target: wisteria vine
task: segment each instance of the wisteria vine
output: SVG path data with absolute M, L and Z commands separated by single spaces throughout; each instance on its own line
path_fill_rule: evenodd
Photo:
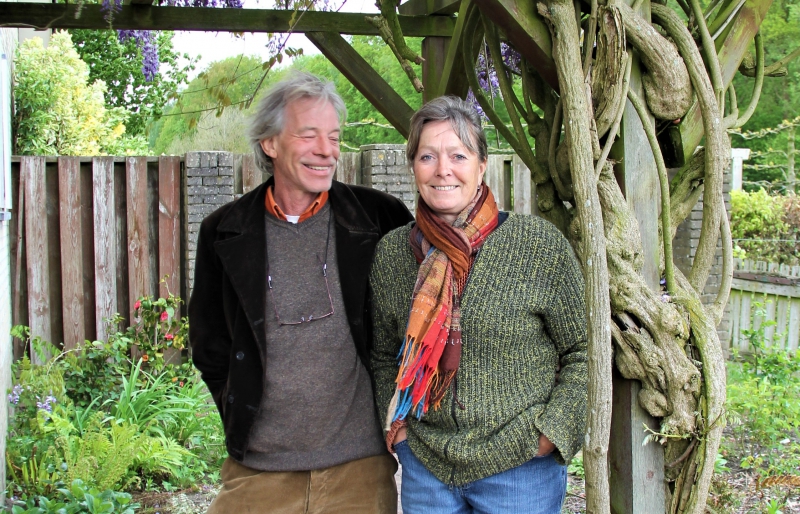
M 142 66 L 142 72 L 147 82 L 153 81 L 159 70 L 159 58 L 155 32 L 146 30 L 118 30 L 118 37 L 120 42 L 124 43 L 132 39 L 141 50 L 143 59 Z M 243 8 L 243 0 L 163 0 L 161 4 L 174 7 Z M 112 24 L 114 15 L 121 12 L 123 0 L 102 0 L 101 11 L 105 13 L 105 20 Z

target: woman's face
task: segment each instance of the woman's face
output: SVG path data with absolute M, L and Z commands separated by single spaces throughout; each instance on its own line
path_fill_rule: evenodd
M 425 124 L 420 135 L 419 143 L 412 166 L 419 193 L 429 207 L 441 218 L 452 224 L 460 212 L 473 200 L 482 181 L 486 166 L 486 161 L 481 161 L 477 154 L 467 149 L 451 126 L 450 121 L 438 121 Z

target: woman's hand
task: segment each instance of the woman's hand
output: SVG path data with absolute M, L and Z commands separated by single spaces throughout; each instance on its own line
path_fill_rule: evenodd
M 407 428 L 404 426 L 397 431 L 392 445 L 397 444 L 407 439 Z
M 536 457 L 540 457 L 548 455 L 555 450 L 555 445 L 549 440 L 545 434 L 541 433 L 540 434 L 538 443 L 539 447 Z M 403 435 L 405 439 L 405 432 Z

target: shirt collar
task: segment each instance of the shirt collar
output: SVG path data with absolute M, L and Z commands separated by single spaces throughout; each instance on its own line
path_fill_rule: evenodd
M 300 223 L 315 215 L 326 204 L 329 195 L 328 191 L 323 191 L 317 195 L 317 196 L 308 208 L 302 213 L 300 215 L 298 223 Z M 287 216 L 277 204 L 274 199 L 273 190 L 273 185 L 267 188 L 265 199 L 265 207 L 268 213 L 280 220 L 288 221 Z

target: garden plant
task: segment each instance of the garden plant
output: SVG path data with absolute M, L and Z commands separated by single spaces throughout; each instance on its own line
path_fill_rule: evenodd
M 84 512 L 132 512 L 137 506 L 128 493 L 139 491 L 186 489 L 204 481 L 207 470 L 218 470 L 225 453 L 220 419 L 208 392 L 198 374 L 189 363 L 168 364 L 163 358 L 165 348 L 182 348 L 187 330 L 185 318 L 176 320 L 174 312 L 181 299 L 171 296 L 165 299 L 141 298 L 133 325 L 110 336 L 107 341 L 87 341 L 77 348 L 61 353 L 51 343 L 34 338 L 28 342 L 33 353 L 56 355 L 44 364 L 36 367 L 27 355 L 13 365 L 14 384 L 8 395 L 11 412 L 6 460 L 8 478 L 7 497 L 11 499 L 15 513 Z M 28 327 L 18 326 L 12 331 L 15 337 L 29 339 Z M 130 357 L 133 344 L 139 344 L 141 357 L 135 361 Z M 121 318 L 117 317 L 110 323 L 116 327 Z

